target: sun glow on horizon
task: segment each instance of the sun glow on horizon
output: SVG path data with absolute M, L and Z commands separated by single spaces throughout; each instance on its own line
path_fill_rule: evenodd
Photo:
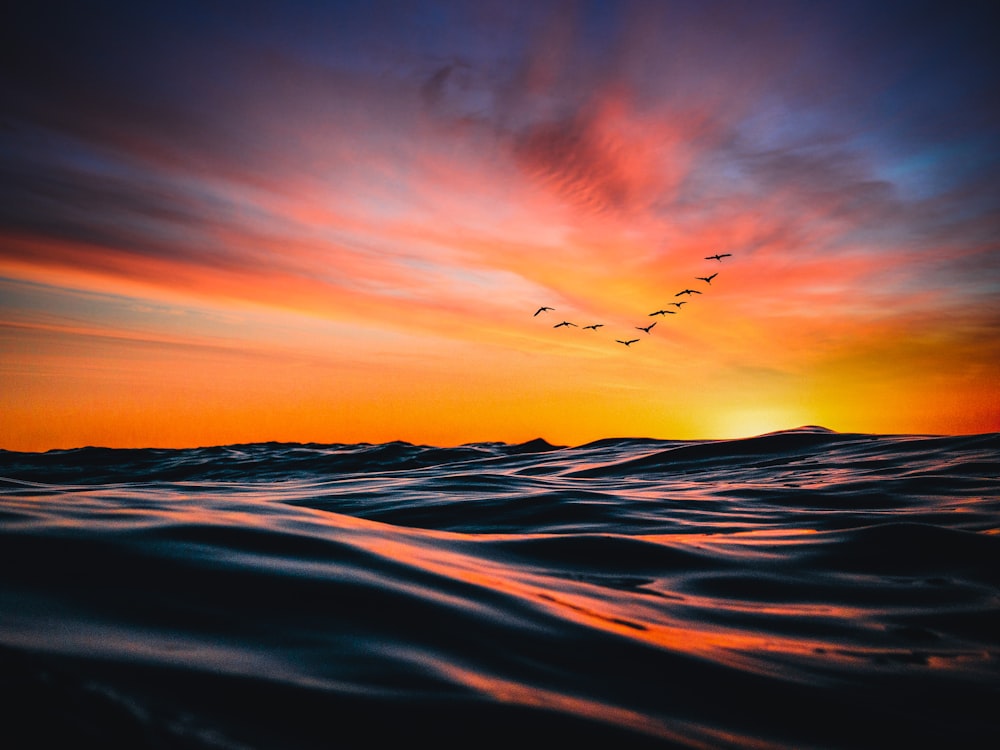
M 793 428 L 810 423 L 804 413 L 788 408 L 764 408 L 739 409 L 719 414 L 719 428 L 712 434 L 721 439 L 730 439 L 752 437 Z

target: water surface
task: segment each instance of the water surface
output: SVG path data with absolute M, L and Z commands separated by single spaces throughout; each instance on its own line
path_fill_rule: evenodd
M 605 440 L 582 446 L 485 443 L 448 449 L 399 443 L 376 445 L 259 444 L 180 450 L 81 449 L 30 454 L 0 451 L 0 694 L 8 733 L 32 738 L 24 747 L 59 746 L 91 739 L 105 747 L 250 748 L 370 747 L 389 742 L 488 743 L 614 742 L 616 747 L 771 748 L 996 747 L 1000 719 L 1000 435 L 946 437 L 845 434 L 805 427 L 738 441 Z

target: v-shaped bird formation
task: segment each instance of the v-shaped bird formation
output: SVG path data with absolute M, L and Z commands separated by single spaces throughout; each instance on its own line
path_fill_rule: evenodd
M 678 313 L 689 300 L 669 302 L 666 306 L 672 306 L 678 308 L 674 310 L 661 309 L 647 314 L 647 317 L 673 315 Z M 690 300 L 691 295 L 702 295 L 702 290 L 686 288 L 674 294 L 675 297 L 687 296 Z M 711 287 L 712 281 L 718 276 L 718 272 L 714 272 L 709 275 L 694 277 L 696 281 L 701 281 Z M 732 253 L 719 253 L 705 257 L 705 260 L 713 260 L 721 263 L 724 258 L 731 257 Z M 644 326 L 634 326 L 634 328 L 649 335 L 657 323 L 655 321 Z M 639 342 L 639 338 L 626 339 L 614 338 L 615 342 L 629 347 L 633 344 Z M 552 328 L 574 327 L 581 328 L 577 324 L 569 321 L 564 320 L 556 324 Z M 583 326 L 581 330 L 597 331 L 597 329 L 604 327 L 604 323 L 595 323 Z M 534 312 L 533 317 L 537 317 L 540 313 L 554 311 L 554 307 L 546 306 L 541 306 Z

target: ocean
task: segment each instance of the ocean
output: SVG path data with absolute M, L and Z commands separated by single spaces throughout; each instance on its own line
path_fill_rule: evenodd
M 607 439 L 583 445 L 479 443 L 447 448 L 408 444 L 258 444 L 178 450 L 85 448 L 34 453 L 0 451 L 0 710 L 8 748 L 72 747 L 89 741 L 102 748 L 367 748 L 426 742 L 448 746 L 608 744 L 612 747 L 723 748 L 1000 747 L 1000 434 L 949 436 L 847 434 L 805 427 L 738 440 Z

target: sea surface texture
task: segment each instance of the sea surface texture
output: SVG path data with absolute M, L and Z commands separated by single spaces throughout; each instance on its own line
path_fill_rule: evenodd
M 277 749 L 409 746 L 570 746 L 718 748 L 1000 748 L 1000 434 L 950 437 L 844 434 L 808 427 L 739 440 L 685 441 L 610 439 L 575 447 L 486 443 L 444 449 L 400 443 L 374 445 L 260 444 L 180 450 L 74 450 L 0 454 L 0 705 L 6 747 L 235 748 Z

